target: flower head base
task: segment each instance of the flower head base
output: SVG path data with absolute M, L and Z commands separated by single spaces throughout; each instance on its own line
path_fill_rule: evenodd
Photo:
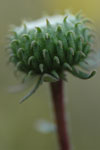
M 39 20 L 35 22 L 25 23 L 20 27 L 18 27 L 13 30 L 13 35 L 10 36 L 10 62 L 14 63 L 18 70 L 25 73 L 26 74 L 32 76 L 39 75 L 40 77 L 38 84 L 36 86 L 35 91 L 42 81 L 51 82 L 55 82 L 61 79 L 65 79 L 65 77 L 64 72 L 67 71 L 71 73 L 75 76 L 82 79 L 87 79 L 91 77 L 95 74 L 95 70 L 91 73 L 86 73 L 79 70 L 75 67 L 77 66 L 87 58 L 89 54 L 93 51 L 95 47 L 94 46 L 94 38 L 95 36 L 93 30 L 87 24 L 88 19 L 87 21 L 80 15 L 72 16 L 74 15 L 68 14 L 64 16 L 59 16 L 47 17 Z M 24 100 L 30 95 L 30 93 L 28 96 L 24 98 Z M 31 94 L 34 92 L 34 88 L 31 93 Z

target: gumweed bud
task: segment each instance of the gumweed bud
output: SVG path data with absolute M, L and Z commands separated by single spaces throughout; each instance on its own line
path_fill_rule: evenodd
M 35 92 L 38 87 L 43 81 L 46 82 L 55 82 L 61 79 L 65 81 L 65 71 L 69 72 L 75 76 L 82 79 L 88 79 L 92 77 L 96 73 L 93 69 L 92 71 L 87 73 L 80 70 L 79 71 L 79 66 L 82 67 L 87 62 L 85 61 L 89 56 L 90 54 L 95 52 L 96 47 L 95 38 L 95 33 L 91 25 L 91 23 L 88 24 L 89 20 L 84 18 L 81 14 L 73 15 L 69 13 L 64 15 L 65 16 L 60 15 L 49 17 L 45 17 L 41 19 L 37 20 L 33 22 L 25 22 L 19 27 L 12 29 L 12 34 L 10 34 L 9 39 L 10 59 L 9 57 L 10 62 L 14 64 L 17 69 L 18 70 L 25 73 L 27 75 L 33 76 L 38 76 L 40 77 L 38 82 L 36 85 L 35 89 L 32 90 L 22 101 L 23 101 L 27 98 L 33 93 Z

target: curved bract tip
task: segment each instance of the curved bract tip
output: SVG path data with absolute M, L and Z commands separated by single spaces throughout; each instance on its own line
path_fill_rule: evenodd
M 74 67 L 72 67 L 72 71 L 70 70 L 69 72 L 75 76 L 81 79 L 89 79 L 95 75 L 96 73 L 96 71 L 92 71 L 91 73 L 88 73 L 81 71 L 78 69 Z
M 33 89 L 25 96 L 24 95 L 24 99 L 23 97 L 19 102 L 20 104 L 27 100 L 31 95 L 32 97 L 32 94 L 34 94 L 41 84 L 43 80 L 42 81 L 42 77 L 40 77 L 37 83 Z

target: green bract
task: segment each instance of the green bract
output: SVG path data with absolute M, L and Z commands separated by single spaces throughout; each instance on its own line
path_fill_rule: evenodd
M 35 22 L 27 22 L 25 23 L 20 27 L 13 29 L 13 33 L 10 37 L 9 39 L 10 45 L 10 62 L 14 63 L 18 70 L 28 75 L 33 76 L 39 75 L 41 77 L 40 78 L 36 86 L 36 88 L 31 91 L 31 94 L 35 91 L 42 81 L 51 82 L 55 82 L 61 79 L 65 79 L 64 71 L 65 72 L 66 71 L 71 73 L 75 76 L 82 79 L 87 79 L 91 77 L 95 74 L 95 70 L 91 73 L 87 73 L 83 72 L 76 67 L 77 66 L 87 58 L 90 53 L 94 50 L 94 33 L 90 25 L 87 25 L 88 20 L 84 18 L 80 15 L 79 14 L 74 16 L 70 14 L 65 15 L 67 16 L 61 16 L 47 17 L 48 19 L 43 18 Z M 23 99 L 24 101 L 30 94 Z

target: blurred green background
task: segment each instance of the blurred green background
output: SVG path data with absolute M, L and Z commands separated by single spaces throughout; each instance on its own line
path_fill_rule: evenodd
M 49 1 L 47 0 L 0 0 L 0 150 L 59 150 L 55 132 L 42 133 L 36 130 L 35 125 L 37 121 L 42 119 L 47 121 L 54 122 L 53 109 L 51 103 L 50 93 L 48 84 L 42 85 L 36 93 L 26 102 L 21 105 L 18 103 L 20 98 L 21 98 L 29 91 L 30 87 L 20 92 L 14 93 L 9 92 L 13 86 L 20 84 L 21 80 L 15 78 L 13 72 L 13 68 L 7 64 L 7 54 L 4 49 L 6 45 L 6 36 L 8 32 L 9 26 L 12 24 L 19 25 L 24 20 L 33 20 L 40 17 L 46 13 L 50 15 L 57 13 L 64 13 L 64 10 L 69 9 L 74 13 L 82 9 L 86 16 L 90 17 L 96 21 L 100 20 L 100 1 L 98 0 L 52 0 Z M 79 80 L 70 75 L 68 77 L 69 82 L 65 84 L 65 99 L 69 98 L 66 109 L 68 116 L 69 128 L 74 150 L 100 150 L 100 77 L 99 79 L 100 73 L 100 69 L 98 69 L 97 75 L 90 80 L 86 81 Z

